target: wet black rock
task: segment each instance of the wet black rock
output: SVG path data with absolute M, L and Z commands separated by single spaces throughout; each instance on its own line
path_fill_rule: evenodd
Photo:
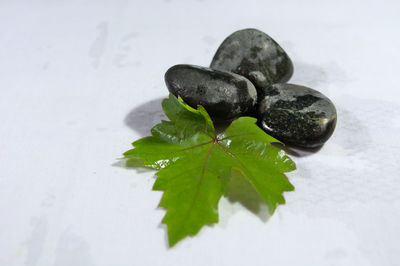
M 329 138 L 332 134 L 335 128 L 337 117 L 336 110 L 332 102 L 325 96 L 319 92 L 307 87 L 290 84 L 275 84 L 267 88 L 264 88 L 262 97 L 259 95 L 260 99 L 258 109 L 258 119 L 260 127 L 267 133 L 286 144 L 306 148 L 314 148 L 323 145 Z
M 201 104 L 207 111 L 213 120 L 218 122 L 231 120 L 251 113 L 257 101 L 257 93 L 253 84 L 247 79 L 239 75 L 232 73 L 223 71 L 219 71 L 207 68 L 191 65 L 175 65 L 168 70 L 165 75 L 165 82 L 170 92 L 176 96 L 180 96 L 187 104 L 195 108 Z
M 218 49 L 211 63 L 210 67 L 217 70 L 233 72 L 246 77 L 255 85 L 257 89 L 265 87 L 271 84 L 287 82 L 291 77 L 293 73 L 293 65 L 291 60 L 284 50 L 269 36 L 263 32 L 256 29 L 243 29 L 235 32 L 225 39 Z

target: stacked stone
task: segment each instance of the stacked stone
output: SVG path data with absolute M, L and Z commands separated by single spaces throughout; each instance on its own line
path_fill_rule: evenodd
M 293 74 L 293 63 L 282 47 L 268 35 L 256 29 L 244 29 L 233 33 L 224 40 L 218 49 L 209 68 L 191 65 L 175 65 L 168 70 L 165 75 L 165 81 L 170 92 L 176 96 L 180 96 L 186 103 L 195 108 L 199 105 L 203 106 L 216 123 L 230 121 L 242 116 L 255 116 L 258 120 L 258 124 L 265 132 L 288 145 L 306 148 L 314 148 L 322 146 L 332 134 L 335 128 L 337 116 L 335 107 L 331 101 L 321 93 L 308 87 L 287 83 Z

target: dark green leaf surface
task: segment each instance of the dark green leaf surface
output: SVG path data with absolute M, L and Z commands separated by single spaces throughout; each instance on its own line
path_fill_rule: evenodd
M 159 170 L 153 189 L 164 191 L 160 206 L 168 209 L 163 221 L 168 227 L 169 245 L 173 246 L 179 240 L 189 235 L 195 235 L 205 224 L 218 222 L 218 202 L 222 195 L 227 192 L 232 169 L 238 170 L 247 181 L 251 183 L 267 204 L 272 214 L 279 203 L 286 203 L 281 193 L 295 189 L 282 173 L 294 170 L 296 165 L 282 151 L 270 144 L 278 141 L 265 133 L 255 124 L 256 119 L 248 117 L 243 117 L 236 120 L 226 129 L 224 133 L 217 136 L 212 121 L 203 107 L 199 106 L 197 110 L 185 104 L 182 100 L 171 96 L 162 103 L 164 110 L 170 121 L 163 121 L 151 129 L 152 136 L 140 139 L 132 144 L 135 148 L 124 153 L 125 158 L 142 160 L 144 166 Z

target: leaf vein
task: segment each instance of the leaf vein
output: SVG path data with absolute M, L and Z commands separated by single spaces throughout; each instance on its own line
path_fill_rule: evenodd
M 213 144 L 207 152 L 207 154 L 203 166 L 200 179 L 198 184 L 197 185 L 197 189 L 193 199 L 191 203 L 188 211 L 185 216 L 183 220 L 182 228 L 184 227 L 187 221 L 187 219 L 192 211 L 196 200 L 199 194 L 201 184 L 202 184 L 206 166 L 207 164 L 212 150 L 215 145 L 215 143 L 219 143 L 215 141 L 214 142 Z

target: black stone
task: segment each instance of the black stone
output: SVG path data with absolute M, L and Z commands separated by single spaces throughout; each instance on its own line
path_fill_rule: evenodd
M 180 96 L 188 105 L 195 108 L 201 104 L 207 111 L 212 119 L 217 122 L 233 120 L 234 119 L 252 112 L 257 101 L 257 93 L 253 84 L 245 78 L 239 75 L 232 73 L 223 71 L 219 71 L 207 68 L 191 65 L 176 65 L 167 70 L 165 77 L 165 82 L 170 92 L 176 96 Z
M 286 144 L 306 148 L 313 148 L 321 146 L 327 141 L 332 134 L 335 128 L 337 117 L 336 110 L 332 102 L 325 96 L 319 92 L 310 88 L 302 86 L 290 84 L 275 84 L 267 88 L 264 88 L 262 98 L 260 98 L 258 109 L 258 122 L 260 127 L 267 133 Z
M 218 49 L 211 63 L 210 67 L 217 70 L 233 72 L 246 77 L 259 89 L 275 83 L 280 83 L 287 82 L 291 77 L 293 73 L 293 65 L 291 60 L 284 50 L 280 47 L 278 43 L 265 33 L 256 29 L 243 29 L 235 32 L 226 38 Z

